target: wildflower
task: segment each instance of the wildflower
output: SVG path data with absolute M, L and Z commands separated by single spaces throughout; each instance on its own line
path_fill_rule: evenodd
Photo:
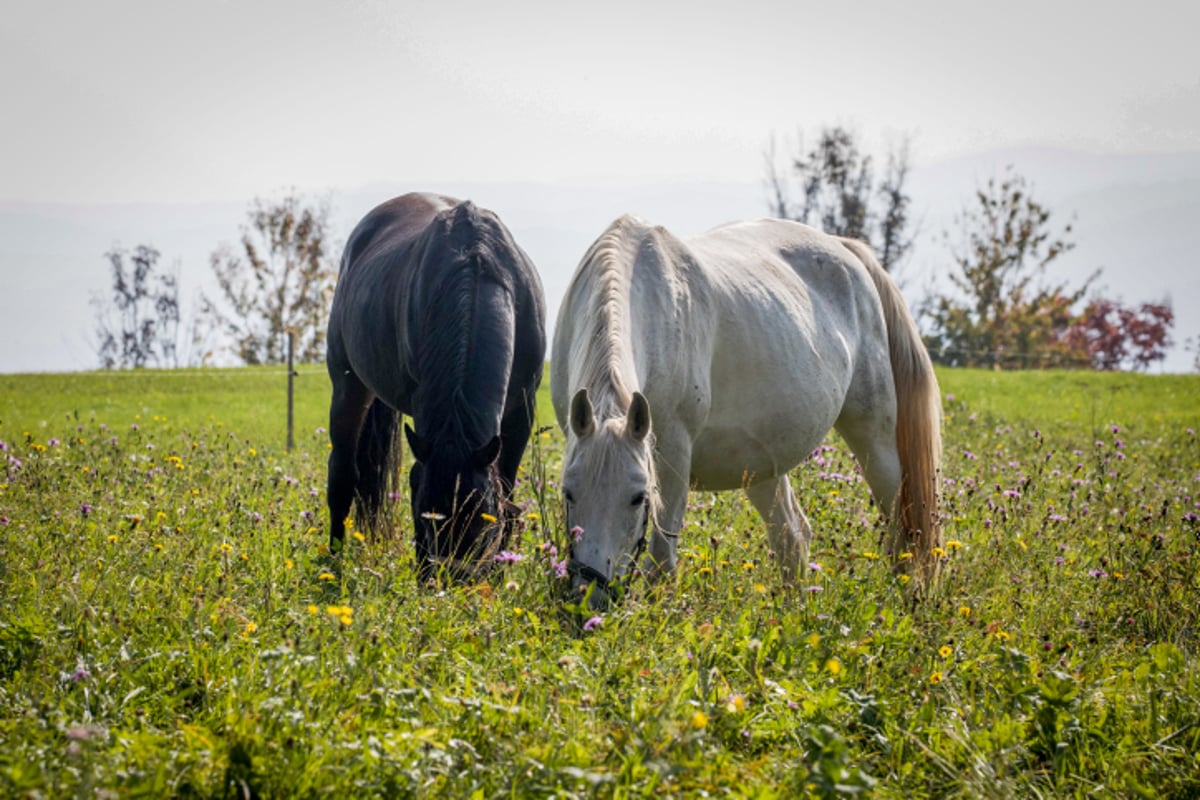
M 814 571 L 819 572 L 823 571 L 819 563 L 815 562 L 809 562 L 808 566 L 810 570 Z
M 563 579 L 561 578 L 566 578 L 568 573 L 567 568 L 568 561 L 565 558 L 560 561 L 551 560 L 551 565 L 556 578 Z
M 804 587 L 803 591 L 810 593 L 817 593 L 823 591 L 825 587 L 818 585 L 811 585 Z
M 115 534 L 107 536 L 107 541 L 111 543 L 115 543 L 119 541 L 119 537 Z
M 948 645 L 943 645 L 938 652 L 940 657 L 944 659 L 949 658 L 953 652 L 952 648 Z
M 935 671 L 930 675 L 929 680 L 931 684 L 936 685 L 940 683 L 943 679 L 943 674 L 939 671 Z
M 744 695 L 736 693 L 731 695 L 727 698 L 726 705 L 727 710 L 732 713 L 739 713 L 745 710 L 746 706 L 746 701 Z
M 79 506 L 79 510 L 82 516 L 86 517 L 92 512 L 93 508 L 92 504 L 83 503 Z
M 905 560 L 912 559 L 914 556 L 912 552 L 905 551 L 901 553 L 898 560 Z
M 575 542 L 579 542 L 582 538 L 584 533 L 584 529 L 577 525 L 572 527 L 570 532 Z
M 536 512 L 528 512 L 526 515 L 527 519 L 535 522 L 540 520 L 540 515 Z
M 755 569 L 756 565 L 751 561 L 747 561 L 743 563 L 742 567 L 744 571 L 751 571 Z
M 318 576 L 318 580 L 323 581 L 332 581 L 336 578 L 332 573 L 325 571 L 327 572 L 321 572 Z
M 220 550 L 224 553 L 228 553 L 232 551 L 233 547 L 228 543 L 222 543 L 220 546 Z
M 1095 568 L 1088 571 L 1088 575 L 1094 578 L 1100 579 L 1101 578 L 1107 577 L 1108 574 L 1103 570 L 1098 568 Z
M 708 717 L 703 711 L 697 710 L 690 719 L 690 726 L 698 730 L 702 729 L 708 724 Z
M 957 540 L 949 540 L 945 542 L 945 548 L 950 551 L 959 549 L 963 546 L 961 541 Z
M 352 537 L 359 542 L 364 542 L 365 538 L 364 534 L 359 531 L 353 531 Z
M 309 604 L 306 609 L 308 613 L 314 615 L 319 613 L 319 608 L 314 604 Z
M 1005 631 L 1001 630 L 996 630 L 993 635 L 999 641 L 1006 641 L 1010 638 L 1009 634 Z
M 842 672 L 843 666 L 839 659 L 835 658 L 829 658 L 825 665 L 825 670 L 834 676 L 838 676 Z
M 930 553 L 936 558 L 945 558 L 947 555 L 947 551 L 941 547 L 934 547 Z
M 513 564 L 522 561 L 524 557 L 523 555 L 506 550 L 502 550 L 494 556 L 494 561 L 498 563 L 509 564 Z
M 258 627 L 256 623 L 252 621 L 246 623 L 244 627 L 244 634 L 248 636 L 256 631 Z
M 485 522 L 493 524 L 497 522 L 497 517 L 489 513 L 481 513 L 480 516 Z
M 584 623 L 583 628 L 584 632 L 589 632 L 603 626 L 603 616 L 593 616 Z

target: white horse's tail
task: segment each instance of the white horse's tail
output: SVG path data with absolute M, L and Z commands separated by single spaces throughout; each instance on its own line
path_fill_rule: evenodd
M 915 577 L 930 587 L 937 579 L 942 559 L 933 551 L 943 545 L 939 514 L 938 476 L 941 451 L 941 403 L 940 390 L 932 364 L 917 327 L 896 285 L 876 259 L 870 247 L 859 241 L 842 238 L 842 243 L 861 260 L 867 268 L 882 302 L 887 329 L 890 357 L 897 401 L 897 446 L 901 467 L 901 484 L 892 511 L 893 520 L 890 549 L 896 560 L 905 552 L 912 553 L 911 566 Z M 908 569 L 908 560 L 896 561 L 897 569 Z

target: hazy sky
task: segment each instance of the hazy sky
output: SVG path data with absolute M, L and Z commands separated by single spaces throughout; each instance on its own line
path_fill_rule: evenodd
M 52 2 L 7 3 L 0 21 L 0 90 L 4 111 L 0 160 L 0 202 L 158 202 L 238 200 L 292 186 L 313 190 L 351 187 L 382 179 L 412 181 L 648 182 L 669 177 L 740 179 L 760 175 L 766 137 L 835 122 L 854 126 L 869 142 L 912 133 L 919 164 L 1002 145 L 1040 143 L 1097 151 L 1200 150 L 1200 2 L 1096 3 L 1018 2 L 668 2 L 322 2 Z
M 0 371 L 93 367 L 91 294 L 107 287 L 103 253 L 115 244 L 151 243 L 181 269 L 184 296 L 211 279 L 207 257 L 220 242 L 234 240 L 248 200 L 289 190 L 333 195 L 338 240 L 361 214 L 388 195 L 415 189 L 459 192 L 499 211 L 542 271 L 551 318 L 579 254 L 617 213 L 635 210 L 684 234 L 766 210 L 761 181 L 766 144 L 774 134 L 793 153 L 795 133 L 833 124 L 849 126 L 873 153 L 911 136 L 914 207 L 932 236 L 940 213 L 989 175 L 970 172 L 1019 146 L 1055 147 L 1044 162 L 1071 180 L 1042 179 L 1061 221 L 1084 208 L 1073 275 L 1103 266 L 1111 289 L 1128 302 L 1175 298 L 1178 341 L 1200 336 L 1200 272 L 1191 267 L 1200 240 L 1200 50 L 1200 2 L 1078 3 L 1039 1 L 737 2 L 476 2 L 315 2 L 37 0 L 4 3 L 0 20 Z M 1132 154 L 1191 153 L 1191 157 L 1135 159 L 1159 172 L 1128 175 Z M 1154 190 L 1141 204 L 1127 189 L 1143 181 Z M 934 250 L 922 242 L 916 259 L 936 268 Z M 1179 351 L 1167 367 L 1187 369 L 1192 359 Z M 1034 179 L 1052 173 L 1021 163 Z

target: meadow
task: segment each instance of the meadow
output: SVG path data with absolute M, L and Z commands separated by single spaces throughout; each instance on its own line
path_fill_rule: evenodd
M 340 558 L 329 555 L 324 497 L 328 381 L 319 367 L 305 367 L 297 379 L 296 449 L 285 451 L 284 373 L 276 369 L 0 376 L 0 797 L 498 797 L 553 796 L 1200 797 L 1200 416 L 1200 376 L 943 370 L 945 569 L 936 593 L 914 594 L 880 552 L 881 523 L 845 445 L 834 435 L 792 478 L 816 533 L 810 568 L 797 586 L 782 587 L 760 521 L 741 494 L 692 494 L 677 575 L 656 587 L 643 586 L 584 631 L 562 602 L 554 562 L 566 548 L 556 484 L 563 442 L 545 397 L 517 496 L 525 516 L 519 558 L 478 585 L 425 589 L 415 582 L 406 497 L 394 536 L 376 541 L 354 532 Z

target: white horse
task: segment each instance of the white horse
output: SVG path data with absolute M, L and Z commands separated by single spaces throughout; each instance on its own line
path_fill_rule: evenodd
M 898 289 L 864 243 L 828 235 L 798 223 L 773 219 L 729 224 L 684 240 L 629 215 L 617 219 L 586 253 L 573 278 L 558 314 L 551 370 L 552 405 L 567 439 L 561 483 L 568 527 L 575 536 L 568 568 L 577 591 L 594 583 L 589 602 L 597 609 L 607 606 L 610 585 L 637 564 L 651 527 L 647 575 L 673 570 L 689 488 L 714 491 L 742 488 L 763 518 L 786 584 L 794 581 L 806 566 L 812 531 L 788 481 L 788 472 L 807 458 L 834 427 L 860 462 L 876 501 L 891 518 L 889 549 L 898 570 L 910 570 L 920 586 L 935 582 L 940 564 L 937 477 L 940 454 L 940 393 L 931 362 Z

